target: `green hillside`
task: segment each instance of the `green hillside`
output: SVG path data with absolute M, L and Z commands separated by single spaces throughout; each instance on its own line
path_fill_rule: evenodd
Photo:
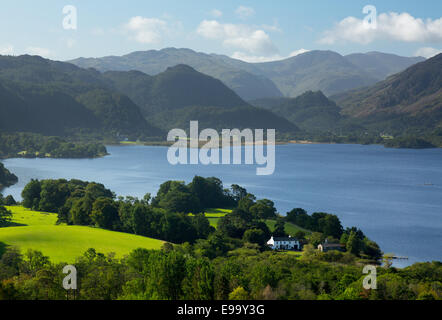
M 331 97 L 342 107 L 342 113 L 356 119 L 369 127 L 387 131 L 391 133 L 398 132 L 413 131 L 417 133 L 427 132 L 442 127 L 442 73 L 442 53 L 432 58 L 412 66 L 406 70 L 370 87 Z
M 383 80 L 389 76 L 400 72 L 417 63 L 425 61 L 425 58 L 421 57 L 404 57 L 393 54 L 389 54 L 380 52 L 369 52 L 365 53 L 356 53 L 345 56 L 346 59 L 354 65 L 362 69 L 370 74 L 374 78 L 380 81 Z
M 134 135 L 155 136 L 163 133 L 159 130 L 148 124 L 142 116 L 138 107 L 127 97 L 117 93 L 110 87 L 100 73 L 93 69 L 85 70 L 68 63 L 53 61 L 36 56 L 23 55 L 25 56 L 0 56 L 0 131 L 10 131 L 35 132 L 50 135 L 62 135 L 83 129 L 102 133 Z
M 233 91 L 224 85 L 221 81 L 201 73 L 186 65 L 179 65 L 169 68 L 165 71 L 153 77 L 139 72 L 108 72 L 103 75 L 110 80 L 116 89 L 129 95 L 141 108 L 144 114 L 148 115 L 154 112 L 169 110 L 170 111 L 184 107 L 195 106 L 230 107 L 247 106 L 248 104 L 243 100 Z
M 344 117 L 340 114 L 341 110 L 334 101 L 330 100 L 320 91 L 315 92 L 311 91 L 308 91 L 295 98 L 269 99 L 256 100 L 252 103 L 256 106 L 267 108 L 271 110 L 275 113 L 289 120 L 300 128 L 309 132 L 320 131 L 330 131 L 338 127 L 340 122 Z
M 115 89 L 126 94 L 139 105 L 143 113 L 148 120 L 166 131 L 175 128 L 188 128 L 190 120 L 199 120 L 201 128 L 213 128 L 218 130 L 228 128 L 275 129 L 279 132 L 292 133 L 299 131 L 296 125 L 284 118 L 269 111 L 251 106 L 243 100 L 239 96 L 220 81 L 216 79 L 201 73 L 186 65 L 177 65 L 153 77 L 137 71 L 123 72 L 107 72 L 103 75 Z
M 32 249 L 41 251 L 55 262 L 74 262 L 74 259 L 80 256 L 89 248 L 93 248 L 100 252 L 107 253 L 115 253 L 117 257 L 122 257 L 137 248 L 160 249 L 164 242 L 159 240 L 149 238 L 125 233 L 116 232 L 95 228 L 79 226 L 55 225 L 57 218 L 56 214 L 45 213 L 32 211 L 19 206 L 7 207 L 13 214 L 12 227 L 0 228 L 0 242 L 8 246 L 16 246 L 23 252 L 29 249 Z

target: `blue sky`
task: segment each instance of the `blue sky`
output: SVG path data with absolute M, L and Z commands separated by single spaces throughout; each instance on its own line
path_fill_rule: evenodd
M 442 1 L 415 1 L 408 0 L 374 1 L 344 0 L 335 1 L 263 0 L 257 1 L 163 0 L 159 1 L 139 0 L 122 1 L 110 0 L 43 0 L 35 1 L 15 0 L 3 3 L 0 12 L 0 54 L 38 54 L 52 59 L 65 60 L 80 57 L 97 57 L 111 55 L 120 55 L 140 50 L 160 49 L 166 47 L 184 47 L 208 53 L 223 54 L 248 61 L 263 61 L 276 60 L 295 55 L 306 50 L 333 50 L 343 54 L 357 52 L 380 51 L 394 53 L 406 56 L 423 55 L 429 57 L 442 50 Z M 63 20 L 74 16 L 61 12 L 66 5 L 73 5 L 76 9 L 77 22 L 76 29 L 63 29 Z M 364 22 L 364 18 L 371 12 L 364 14 L 363 9 L 367 4 L 376 8 L 375 21 Z M 73 26 L 73 20 L 69 19 L 69 26 Z

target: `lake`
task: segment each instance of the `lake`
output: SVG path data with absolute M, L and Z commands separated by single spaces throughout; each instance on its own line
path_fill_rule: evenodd
M 155 194 L 160 184 L 167 180 L 183 180 L 189 183 L 195 175 L 219 177 L 227 188 L 233 183 L 241 185 L 259 198 L 267 198 L 274 201 L 280 213 L 284 214 L 293 208 L 301 207 L 310 212 L 325 212 L 337 214 L 345 227 L 354 225 L 362 229 L 365 234 L 377 242 L 384 252 L 409 257 L 409 260 L 397 260 L 394 265 L 401 267 L 420 261 L 442 260 L 442 149 L 413 150 L 409 149 L 389 149 L 379 146 L 312 144 L 276 145 L 276 172 L 269 176 L 256 176 L 256 165 L 170 165 L 167 160 L 167 147 L 127 146 L 108 146 L 109 156 L 98 159 L 9 159 L 4 161 L 7 168 L 19 177 L 19 183 L 5 190 L 4 195 L 12 194 L 16 199 L 21 199 L 20 194 L 24 186 L 32 178 L 42 179 L 53 178 L 79 179 L 100 182 L 118 194 L 141 197 L 147 192 Z

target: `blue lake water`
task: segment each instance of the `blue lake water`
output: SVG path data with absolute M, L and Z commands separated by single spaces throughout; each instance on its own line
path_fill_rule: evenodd
M 244 165 L 170 165 L 167 160 L 167 147 L 121 146 L 108 146 L 109 156 L 98 159 L 77 160 L 47 159 L 9 159 L 4 161 L 6 167 L 19 176 L 19 183 L 5 190 L 4 195 L 11 194 L 18 199 L 25 184 L 32 178 L 42 179 L 51 178 L 74 178 L 102 183 L 119 195 L 129 195 L 141 197 L 148 192 L 155 194 L 160 184 L 167 180 L 183 180 L 189 183 L 195 175 L 215 176 L 221 179 L 227 187 L 234 183 L 244 186 L 259 198 L 267 198 L 274 201 L 280 213 L 284 214 L 292 208 L 301 207 L 311 213 L 319 211 L 337 214 L 345 226 L 358 226 L 371 238 L 379 243 L 384 252 L 409 257 L 409 260 L 396 261 L 395 266 L 403 266 L 419 261 L 442 260 L 442 149 L 413 150 L 389 149 L 380 146 L 338 145 L 317 144 L 313 145 L 276 145 L 276 169 L 274 174 L 269 176 L 256 176 L 256 166 Z

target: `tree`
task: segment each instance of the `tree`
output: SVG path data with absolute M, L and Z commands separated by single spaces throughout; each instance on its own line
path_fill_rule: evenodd
M 263 231 L 259 229 L 250 229 L 246 231 L 245 232 L 243 238 L 244 241 L 257 244 L 262 247 L 265 245 L 268 239 Z
M 92 211 L 93 201 L 89 196 L 85 196 L 85 197 L 78 199 L 74 201 L 70 211 L 71 222 L 75 225 L 89 225 L 91 224 L 91 220 L 90 215 Z
M 209 221 L 207 217 L 203 214 L 202 213 L 198 213 L 192 217 L 192 223 L 197 233 L 197 237 L 201 239 L 206 239 L 209 235 L 215 231 L 215 228 L 211 226 Z
M 25 208 L 30 208 L 36 210 L 38 210 L 38 206 L 40 199 L 41 188 L 41 184 L 40 181 L 32 179 L 24 188 L 21 194 L 23 199 L 22 203 Z
M 263 200 L 259 200 L 249 208 L 250 213 L 257 219 L 266 219 L 275 218 L 276 216 L 276 209 L 274 206 L 274 202 L 271 201 L 267 199 L 261 199 Z
M 304 209 L 300 208 L 295 208 L 286 214 L 286 220 L 301 227 L 308 228 L 310 223 L 311 218 Z
M 188 186 L 191 192 L 198 198 L 201 205 L 203 209 L 223 207 L 229 207 L 235 204 L 234 202 L 231 196 L 230 196 L 224 192 L 222 181 L 216 177 L 206 178 L 195 176 L 191 183 Z
M 236 209 L 229 213 L 220 219 L 217 226 L 217 230 L 224 235 L 229 237 L 241 239 L 243 236 L 245 231 L 250 227 L 252 220 L 251 215 L 247 212 L 240 209 Z
M 318 232 L 313 232 L 308 238 L 309 242 L 316 248 L 319 244 L 323 243 L 325 239 L 325 237 L 322 233 Z
M 17 204 L 15 200 L 12 195 L 8 195 L 4 200 L 4 205 L 11 206 L 13 206 Z
M 242 287 L 237 287 L 236 289 L 232 291 L 229 295 L 229 300 L 247 300 L 249 299 L 249 295 L 246 290 Z
M 304 231 L 300 230 L 296 232 L 294 236 L 296 239 L 300 240 L 304 240 L 306 235 L 306 233 Z
M 93 204 L 91 215 L 92 221 L 99 227 L 105 229 L 113 230 L 118 229 L 119 218 L 118 211 L 118 207 L 112 199 L 108 198 L 98 198 Z
M 156 197 L 153 199 L 152 204 L 153 206 L 163 208 L 170 212 L 191 213 L 195 213 L 202 212 L 203 209 L 199 200 L 182 181 L 167 181 L 161 185 Z
M 275 229 L 273 232 L 273 236 L 276 237 L 283 237 L 287 236 L 287 233 L 285 231 L 285 223 L 284 219 L 280 217 L 281 218 L 278 218 L 275 225 Z
M 346 244 L 346 248 L 347 252 L 349 252 L 357 256 L 360 256 L 360 254 L 363 248 L 363 243 L 361 239 L 359 239 L 358 235 L 353 231 L 352 231 L 349 236 Z
M 7 226 L 10 222 L 12 218 L 12 213 L 4 207 L 2 206 L 0 206 L 0 227 L 4 227 Z
M 320 218 L 318 222 L 319 228 L 320 231 L 326 235 L 324 236 L 332 236 L 333 238 L 340 239 L 342 235 L 343 231 L 343 228 L 339 219 L 336 215 L 326 214 L 326 216 L 322 218 Z
M 242 199 L 248 195 L 246 194 L 248 194 L 246 189 L 236 184 L 232 184 L 231 187 L 231 191 L 234 201 L 237 203 Z
M 238 205 L 238 209 L 242 210 L 246 212 L 250 212 L 250 207 L 252 207 L 254 205 L 256 198 L 253 194 L 248 193 L 246 196 L 239 200 Z

